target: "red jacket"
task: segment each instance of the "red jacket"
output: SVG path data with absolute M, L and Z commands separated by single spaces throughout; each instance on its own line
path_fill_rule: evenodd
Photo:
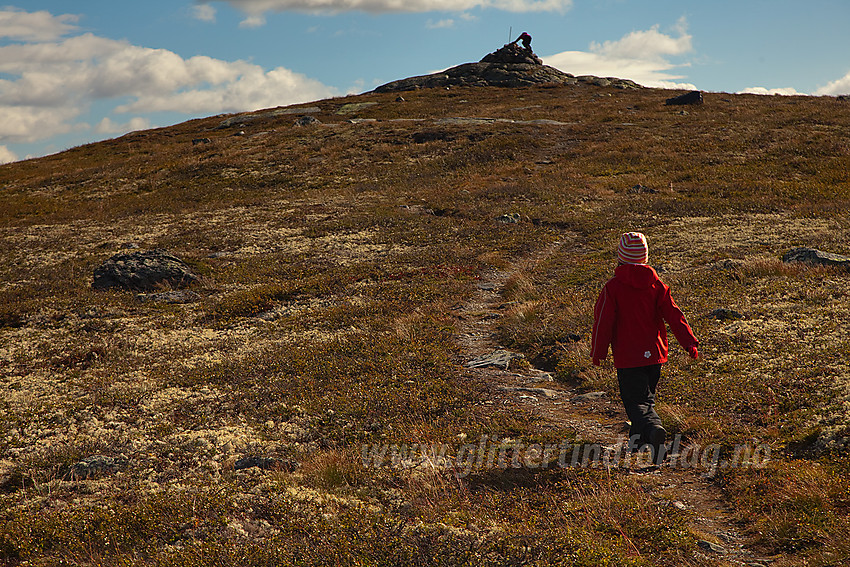
M 616 269 L 614 277 L 607 282 L 600 294 L 595 306 L 591 353 L 594 363 L 607 358 L 609 343 L 612 348 L 615 366 L 619 368 L 630 368 L 665 363 L 669 354 L 665 320 L 678 342 L 687 351 L 699 345 L 682 312 L 671 297 L 669 287 L 662 282 L 653 268 L 647 265 L 620 264 Z

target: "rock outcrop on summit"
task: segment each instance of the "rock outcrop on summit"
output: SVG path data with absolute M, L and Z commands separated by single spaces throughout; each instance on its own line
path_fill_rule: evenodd
M 374 91 L 380 93 L 415 90 L 425 88 L 470 87 L 488 86 L 505 87 L 520 87 L 546 84 L 559 85 L 591 84 L 598 86 L 612 86 L 625 89 L 637 89 L 642 87 L 631 80 L 590 76 L 575 76 L 543 64 L 542 60 L 532 52 L 514 44 L 508 44 L 475 63 L 466 63 L 437 73 L 397 80 L 378 87 Z
M 481 63 L 515 64 L 543 65 L 542 60 L 535 54 L 531 50 L 520 47 L 516 43 L 507 44 L 494 52 L 489 54 L 482 58 Z

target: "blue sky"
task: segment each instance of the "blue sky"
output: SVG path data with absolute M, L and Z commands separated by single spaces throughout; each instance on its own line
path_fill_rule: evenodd
M 214 0 L 146 0 L 140 3 L 111 0 L 15 0 L 0 9 L 0 163 L 45 155 L 89 142 L 116 137 L 133 130 L 169 125 L 197 117 L 272 107 L 367 91 L 392 80 L 436 71 L 479 59 L 527 30 L 533 37 L 532 49 L 547 63 L 569 73 L 629 78 L 647 86 L 711 91 L 822 95 L 850 94 L 850 3 L 846 0 Z

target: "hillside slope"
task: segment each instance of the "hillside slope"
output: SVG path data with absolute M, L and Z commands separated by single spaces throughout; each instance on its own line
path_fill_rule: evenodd
M 769 97 L 707 93 L 702 107 L 664 106 L 670 91 L 577 85 L 518 88 L 460 88 L 374 93 L 234 116 L 209 117 L 0 167 L 0 488 L 0 556 L 8 564 L 266 565 L 529 564 L 600 565 L 838 565 L 850 559 L 850 460 L 846 457 L 850 396 L 847 271 L 781 261 L 784 252 L 800 245 L 850 255 L 850 106 L 833 98 Z M 578 466 L 533 454 L 540 447 L 615 448 L 626 416 L 618 402 L 613 366 L 591 367 L 588 353 L 593 301 L 614 268 L 616 239 L 625 230 L 641 230 L 649 239 L 650 261 L 670 286 L 701 342 L 698 362 L 676 350 L 664 370 L 658 407 L 667 428 L 694 454 L 729 463 L 740 446 L 767 458 L 721 467 L 704 460 L 654 470 L 634 461 Z M 162 249 L 183 260 L 200 278 L 176 297 L 165 284 L 154 290 L 92 290 L 93 270 L 115 254 Z M 498 347 L 516 354 L 506 372 L 468 367 L 469 360 Z

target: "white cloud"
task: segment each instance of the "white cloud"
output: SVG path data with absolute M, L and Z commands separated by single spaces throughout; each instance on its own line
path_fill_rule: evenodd
M 132 118 L 129 122 L 122 124 L 117 123 L 108 117 L 105 117 L 95 126 L 94 131 L 101 134 L 122 134 L 135 131 L 147 129 L 151 127 L 151 123 L 149 119 L 141 117 Z
M 113 112 L 140 114 L 162 111 L 170 111 L 191 115 L 203 113 L 237 112 L 324 98 L 338 93 L 319 82 L 281 67 L 267 71 L 258 65 L 242 61 L 225 61 L 204 56 L 197 56 L 186 59 L 171 51 L 144 47 L 87 33 L 62 39 L 0 46 L 0 98 L 0 142 L 33 142 L 86 127 L 77 120 L 96 101 L 115 101 Z M 147 118 L 139 115 L 125 124 L 118 124 L 110 118 L 94 127 L 99 134 L 148 126 Z M 53 26 L 39 15 L 40 30 L 66 30 L 63 16 L 55 16 Z M 20 16 L 20 12 L 0 11 L 0 15 Z
M 691 36 L 687 32 L 685 19 L 680 19 L 673 31 L 679 35 L 673 36 L 660 32 L 657 25 L 648 30 L 631 32 L 619 40 L 600 43 L 592 42 L 588 51 L 567 51 L 543 58 L 546 64 L 576 75 L 592 75 L 630 79 L 647 87 L 690 89 L 695 89 L 693 84 L 677 81 L 685 77 L 672 71 L 687 64 L 678 64 L 671 62 L 668 58 L 686 54 L 692 51 Z
M 595 42 L 591 43 L 590 51 L 605 57 L 620 59 L 661 60 L 667 56 L 683 54 L 692 51 L 691 36 L 687 33 L 682 20 L 675 26 L 680 36 L 674 37 L 661 33 L 657 24 L 648 30 L 631 32 L 619 40 L 615 41 L 606 41 L 601 44 Z
M 276 11 L 334 12 L 359 11 L 374 13 L 403 12 L 411 12 L 418 13 L 434 11 L 449 12 L 460 12 L 476 8 L 488 8 L 514 12 L 543 12 L 548 11 L 565 12 L 573 6 L 573 0 L 220 0 L 228 3 L 237 9 L 250 14 L 259 14 Z
M 136 113 L 170 111 L 182 112 L 194 114 L 209 113 L 248 111 L 291 103 L 323 98 L 337 94 L 321 83 L 281 67 L 266 72 L 258 66 L 242 63 L 237 67 L 238 75 L 231 80 L 225 81 L 210 87 L 167 90 L 157 93 L 148 93 L 127 104 L 116 107 L 115 112 L 131 112 Z
M 56 39 L 65 35 L 77 28 L 74 24 L 78 21 L 78 16 L 69 14 L 58 16 L 53 16 L 48 11 L 27 12 L 14 8 L 2 8 L 0 12 L 0 38 L 5 38 L 23 41 L 48 41 Z
M 74 106 L 46 108 L 27 106 L 6 105 L 0 102 L 0 116 L 5 117 L 0 123 L 0 141 L 9 142 L 32 142 L 72 131 L 71 121 L 81 113 L 80 109 Z
M 215 23 L 217 12 L 216 8 L 208 4 L 200 4 L 192 6 L 192 16 L 197 20 L 210 23 Z
M 239 27 L 244 29 L 249 28 L 255 28 L 264 26 L 266 23 L 266 18 L 262 15 L 251 15 L 240 22 Z
M 803 94 L 791 87 L 770 89 L 763 87 L 750 87 L 738 92 L 741 94 L 747 94 L 770 95 L 788 95 L 790 96 Z
M 18 156 L 4 145 L 0 145 L 0 164 L 10 163 L 19 160 Z
M 450 19 L 443 19 L 438 21 L 428 20 L 426 23 L 426 29 L 445 29 L 454 27 L 455 23 L 456 23 L 454 19 L 448 18 Z
M 833 96 L 850 94 L 850 72 L 841 78 L 834 81 L 832 81 L 825 86 L 820 88 L 815 91 L 815 95 L 831 95 Z

